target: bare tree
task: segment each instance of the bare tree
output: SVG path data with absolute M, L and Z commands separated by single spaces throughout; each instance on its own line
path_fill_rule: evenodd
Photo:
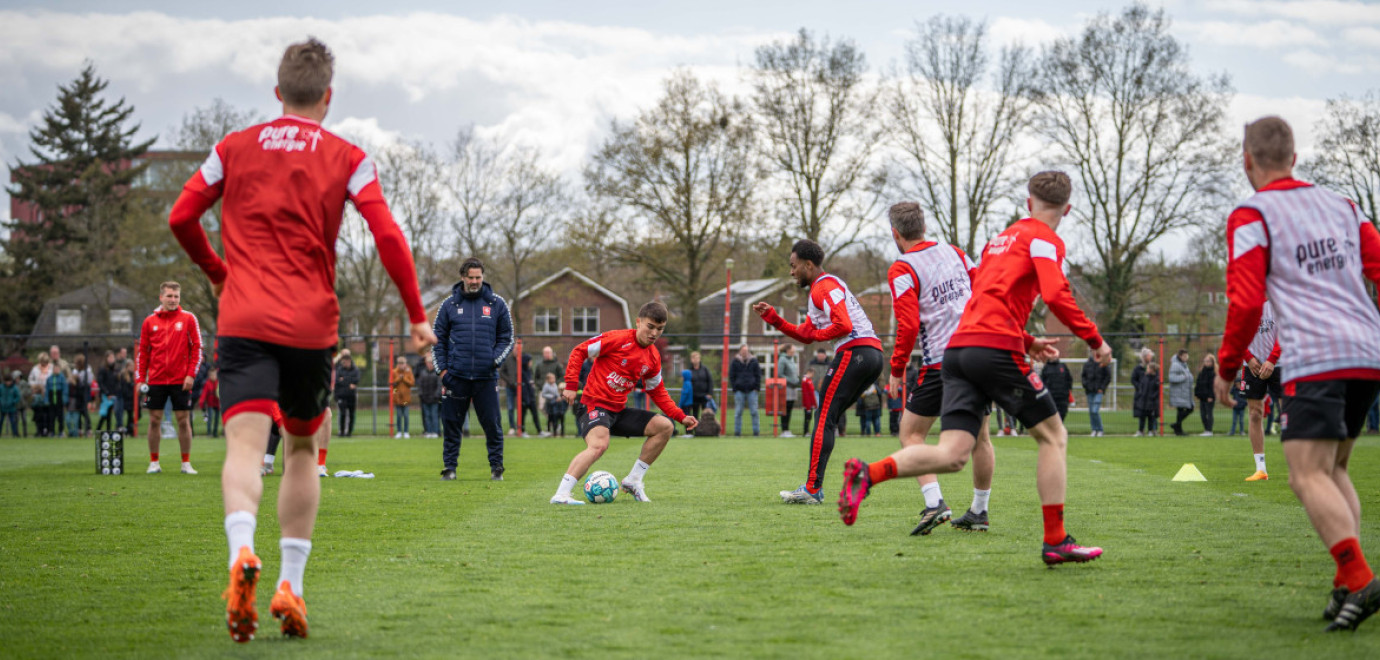
M 467 256 L 486 258 L 493 246 L 488 229 L 492 214 L 500 199 L 503 171 L 501 160 L 504 145 L 477 135 L 474 126 L 470 125 L 460 129 L 452 145 L 445 184 L 455 208 L 451 218 L 451 225 L 457 241 L 459 250 Z
M 746 225 L 751 212 L 756 173 L 753 156 L 753 124 L 744 103 L 723 94 L 715 84 L 701 82 L 691 72 L 678 70 L 666 81 L 662 98 L 630 123 L 613 122 L 610 137 L 602 144 L 585 173 L 586 188 L 592 198 L 617 204 L 616 216 L 622 221 L 618 239 L 607 243 L 622 259 L 642 267 L 671 292 L 673 310 L 679 313 L 677 332 L 696 336 L 699 331 L 698 300 L 712 290 L 719 263 Z
M 419 281 L 424 289 L 439 282 L 439 274 L 436 268 L 445 236 L 440 230 L 442 219 L 439 158 L 426 145 L 405 142 L 366 150 L 370 152 L 378 171 L 380 184 L 393 216 L 411 247 L 417 265 Z M 402 314 L 401 300 L 392 293 L 393 283 L 379 259 L 372 235 L 362 217 L 350 205 L 337 240 L 338 262 L 336 287 L 341 303 L 343 317 L 357 321 L 361 333 L 377 332 L 385 320 Z
M 965 17 L 937 16 L 916 25 L 914 35 L 906 43 L 905 69 L 888 93 L 885 104 L 892 128 L 892 139 L 904 156 L 900 169 L 904 174 L 896 184 L 907 196 L 916 195 L 929 210 L 943 239 L 972 253 L 980 247 L 978 238 L 1003 220 L 993 215 L 993 206 L 1015 188 L 1013 163 L 1018 159 L 1016 141 L 1029 123 L 1030 98 L 1027 88 L 1033 54 L 1020 45 L 1003 47 L 994 72 L 988 50 L 987 25 Z M 980 88 L 990 74 L 993 90 Z
M 1204 226 L 1217 220 L 1231 201 L 1235 150 L 1223 131 L 1224 113 L 1233 91 L 1226 75 L 1204 77 L 1193 72 L 1187 51 L 1169 32 L 1170 21 L 1163 10 L 1155 11 L 1136 3 L 1114 18 L 1104 13 L 1090 20 L 1079 37 L 1059 39 L 1043 51 L 1038 67 L 1039 105 L 1034 124 L 1038 135 L 1051 145 L 1049 159 L 1070 168 L 1075 185 L 1074 219 L 1090 235 L 1094 262 L 1084 266 L 1099 303 L 1101 325 L 1112 333 L 1136 328 L 1130 312 L 1137 290 L 1137 265 L 1159 238 L 1176 231 Z
M 500 266 L 492 270 L 495 279 L 510 301 L 514 301 L 528 283 L 530 274 L 528 266 L 533 256 L 550 244 L 552 238 L 564 228 L 568 211 L 568 196 L 565 183 L 557 173 L 543 165 L 540 153 L 532 148 L 514 147 L 502 156 L 502 188 L 494 208 L 492 225 L 494 251 Z M 522 328 L 519 308 L 512 304 L 513 325 Z
M 758 48 L 748 75 L 753 89 L 752 102 L 759 120 L 761 155 L 784 192 L 776 203 L 791 232 L 822 243 L 832 253 L 855 242 L 881 198 L 885 175 L 881 170 L 870 171 L 874 155 L 884 138 L 877 121 L 879 89 L 865 83 L 866 58 L 851 40 L 818 39 L 802 28 L 793 40 L 776 42 Z
M 1351 198 L 1373 223 L 1380 222 L 1380 147 L 1380 90 L 1372 90 L 1359 99 L 1344 98 L 1328 100 L 1324 117 L 1316 124 L 1320 138 L 1318 155 L 1307 162 L 1304 171 L 1318 183 L 1335 189 Z

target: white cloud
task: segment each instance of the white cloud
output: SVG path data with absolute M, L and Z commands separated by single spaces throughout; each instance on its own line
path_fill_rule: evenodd
M 1272 49 L 1284 46 L 1323 46 L 1327 43 L 1317 32 L 1293 22 L 1282 20 L 1272 20 L 1263 22 L 1238 22 L 1222 21 L 1188 22 L 1177 23 L 1177 26 L 1193 37 L 1213 46 L 1243 46 L 1267 49 Z
M 1369 27 L 1358 27 L 1349 29 L 1343 31 L 1343 35 L 1347 41 L 1353 44 L 1368 48 L 1380 49 L 1380 29 Z
M 327 130 L 367 149 L 376 149 L 397 143 L 404 138 L 399 131 L 385 129 L 381 127 L 377 118 L 373 117 L 364 118 L 346 117 L 336 121 L 327 120 L 324 126 Z
M 1276 115 L 1286 120 L 1294 131 L 1296 149 L 1302 161 L 1313 154 L 1317 143 L 1315 125 L 1324 113 L 1326 102 L 1322 100 L 1297 97 L 1269 97 L 1237 93 L 1227 109 L 1226 128 L 1229 135 L 1239 136 L 1245 124 L 1265 116 Z
M 1336 74 L 1353 75 L 1362 73 L 1368 68 L 1374 68 L 1375 62 L 1371 60 L 1352 58 L 1343 59 L 1314 51 L 1309 48 L 1288 52 L 1283 58 L 1285 62 L 1308 73 L 1316 75 L 1332 75 Z
M 1380 24 L 1380 5 L 1369 3 L 1344 0 L 1207 0 L 1203 5 L 1203 9 L 1254 17 L 1275 16 L 1317 25 L 1343 26 L 1361 24 Z

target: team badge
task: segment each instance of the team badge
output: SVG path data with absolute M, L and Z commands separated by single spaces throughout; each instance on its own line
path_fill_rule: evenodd
M 153 331 L 158 331 L 159 327 L 158 325 L 154 325 L 152 328 Z
M 1026 375 L 1032 387 L 1038 391 L 1044 389 L 1044 386 L 1039 376 L 1035 372 L 1031 371 Z
M 597 411 L 592 410 L 588 414 L 590 420 L 594 420 L 598 419 L 598 415 L 599 416 Z
M 487 317 L 491 317 L 491 306 L 482 306 L 482 312 L 483 316 Z
M 175 323 L 174 328 L 175 330 L 180 331 L 183 329 L 183 323 L 179 321 Z
M 640 370 L 640 374 L 644 374 L 649 370 L 649 366 L 645 365 L 643 365 Z

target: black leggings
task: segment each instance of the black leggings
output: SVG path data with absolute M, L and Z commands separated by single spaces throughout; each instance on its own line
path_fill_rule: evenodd
M 1212 432 L 1214 425 L 1214 403 L 1203 399 L 1199 399 L 1199 409 L 1201 422 L 1206 432 Z
M 814 432 L 811 436 L 811 447 L 806 486 L 810 492 L 819 492 L 822 488 L 822 481 L 834 444 L 836 427 L 840 427 L 847 411 L 857 402 L 867 388 L 876 383 L 882 371 L 884 363 L 881 350 L 868 346 L 860 346 L 837 351 L 830 366 L 831 376 L 827 376 L 823 385 L 824 394 L 818 411 Z

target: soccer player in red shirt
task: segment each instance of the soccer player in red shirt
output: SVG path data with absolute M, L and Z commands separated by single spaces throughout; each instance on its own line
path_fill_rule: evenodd
M 635 328 L 604 333 L 575 346 L 568 360 L 563 399 L 572 406 L 578 429 L 588 446 L 573 458 L 550 504 L 584 505 L 584 501 L 572 497 L 572 489 L 607 449 L 612 435 L 623 437 L 646 437 L 639 458 L 627 476 L 620 482 L 622 489 L 639 502 L 649 502 L 644 485 L 644 475 L 663 450 L 675 429 L 672 419 L 680 420 L 687 430 L 693 430 L 698 424 L 697 418 L 684 413 L 669 396 L 662 378 L 660 353 L 653 345 L 664 331 L 670 314 L 664 304 L 653 301 L 643 305 L 638 313 Z M 627 397 L 640 382 L 666 416 L 636 408 L 626 408 Z M 588 357 L 593 361 L 580 401 L 576 403 L 581 367 Z
M 752 308 L 762 319 L 788 336 L 807 345 L 819 341 L 834 341 L 835 355 L 823 383 L 824 394 L 819 406 L 811 446 L 806 483 L 795 489 L 779 492 L 783 502 L 790 504 L 818 504 L 822 502 L 822 480 L 834 445 L 837 424 L 868 388 L 877 382 L 884 365 L 880 341 L 862 307 L 843 281 L 822 269 L 823 248 L 813 240 L 801 239 L 793 245 L 789 258 L 790 275 L 800 287 L 809 289 L 807 319 L 797 326 L 784 320 L 768 302 L 758 302 Z
M 985 414 L 993 401 L 1022 422 L 1038 443 L 1036 482 L 1044 518 L 1044 541 L 1041 556 L 1046 565 L 1089 561 L 1103 554 L 1100 548 L 1080 547 L 1064 528 L 1067 433 L 1052 397 L 1025 360 L 1026 354 L 1040 361 L 1059 355 L 1051 342 L 1033 338 L 1023 331 L 1037 295 L 1058 318 L 1089 345 L 1098 363 L 1107 364 L 1112 354 L 1093 324 L 1078 307 L 1062 270 L 1065 246 L 1055 231 L 1070 210 L 1071 182 L 1065 173 L 1049 171 L 1036 174 L 1028 183 L 1030 216 L 1011 225 L 988 244 L 973 282 L 973 295 L 945 352 L 942 369 L 944 388 L 941 437 L 938 446 L 917 446 L 900 455 L 870 465 L 858 463 L 845 480 L 840 507 L 845 518 L 852 516 L 872 485 L 902 475 L 957 472 L 963 468 L 974 447 Z
M 1282 369 L 1281 436 L 1291 486 L 1336 564 L 1332 593 L 1323 615 L 1329 631 L 1354 629 L 1380 608 L 1380 585 L 1360 547 L 1360 503 L 1348 472 L 1348 462 L 1368 409 L 1380 389 L 1380 315 L 1366 288 L 1366 280 L 1380 285 L 1380 233 L 1346 198 L 1293 178 L 1294 142 L 1291 127 L 1279 117 L 1265 117 L 1245 127 L 1243 165 L 1255 193 L 1230 214 L 1227 227 L 1228 263 L 1226 276 L 1229 304 L 1215 388 L 1219 400 L 1229 401 L 1231 384 L 1258 329 L 1267 295 L 1274 309 Z
M 891 457 L 904 464 L 904 454 L 925 443 L 926 436 L 941 413 L 944 389 L 941 371 L 944 352 L 958 326 L 966 303 L 971 297 L 971 284 L 975 265 L 959 247 L 925 240 L 924 212 L 915 202 L 903 202 L 890 207 L 889 217 L 893 239 L 902 254 L 891 266 L 888 273 L 898 331 L 891 359 L 890 389 L 899 394 L 907 368 L 918 345 L 921 368 L 917 386 L 907 393 L 900 429 L 901 450 Z M 987 507 L 995 461 L 985 417 L 972 452 L 974 493 L 973 505 L 953 526 L 964 531 L 986 531 L 989 526 Z M 914 474 L 921 486 L 926 505 L 911 535 L 926 535 L 952 517 L 934 474 Z M 846 498 L 840 500 L 840 512 L 846 525 L 853 525 L 858 508 L 847 506 Z M 853 478 L 849 476 L 867 464 L 852 458 L 845 465 L 845 484 Z
M 333 55 L 315 38 L 288 47 L 280 64 L 275 92 L 283 104 L 283 117 L 224 137 L 186 186 L 171 211 L 170 226 L 183 248 L 208 276 L 220 298 L 218 336 L 227 453 L 222 475 L 231 583 L 225 592 L 227 623 L 233 640 L 247 643 L 258 629 L 255 590 L 262 564 L 254 552 L 253 540 L 262 485 L 260 468 L 275 405 L 281 408 L 286 439 L 278 511 L 281 532 L 282 570 L 270 608 L 286 636 L 307 637 L 307 625 L 302 583 L 320 498 L 313 439 L 329 405 L 333 351 L 338 341 L 339 305 L 335 293 L 335 245 L 346 201 L 353 203 L 370 227 L 383 265 L 402 293 L 415 351 L 436 342 L 421 302 L 412 255 L 384 200 L 373 162 L 363 151 L 320 127 L 332 98 Z M 213 250 L 198 220 L 221 197 L 224 262 Z
M 136 353 L 136 379 L 143 394 L 142 405 L 149 415 L 149 436 L 150 463 L 147 474 L 161 473 L 159 454 L 162 421 L 166 404 L 171 400 L 181 452 L 181 473 L 197 475 L 190 462 L 191 428 L 189 415 L 192 405 L 191 390 L 202 359 L 202 344 L 198 320 L 195 316 L 180 307 L 180 283 L 164 282 L 160 287 L 160 307 L 143 321 Z

